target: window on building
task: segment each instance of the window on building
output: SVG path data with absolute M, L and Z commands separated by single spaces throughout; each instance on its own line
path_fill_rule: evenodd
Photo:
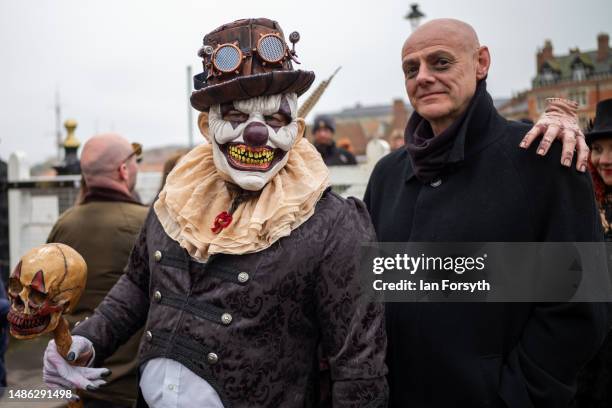
M 547 67 L 542 70 L 542 81 L 545 83 L 551 83 L 555 81 L 556 77 L 555 73 L 549 68 L 548 69 Z
M 574 81 L 582 81 L 586 79 L 587 75 L 586 70 L 583 64 L 578 64 L 574 65 L 573 70 L 572 77 Z
M 582 107 L 587 105 L 587 94 L 586 90 L 570 90 L 568 93 L 568 99 L 572 100 L 578 103 L 578 105 Z

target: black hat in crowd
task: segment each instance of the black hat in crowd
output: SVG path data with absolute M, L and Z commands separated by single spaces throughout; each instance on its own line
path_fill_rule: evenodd
M 320 115 L 315 118 L 313 125 L 312 132 L 314 133 L 321 128 L 328 128 L 333 134 L 335 131 L 335 122 L 333 118 L 327 115 Z
M 589 146 L 595 140 L 602 138 L 608 138 L 612 137 L 612 99 L 608 99 L 598 103 L 596 109 L 596 115 L 594 119 L 593 125 L 586 135 L 586 141 Z

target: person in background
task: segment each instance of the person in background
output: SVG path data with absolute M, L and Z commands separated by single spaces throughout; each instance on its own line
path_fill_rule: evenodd
M 612 129 L 612 99 L 608 99 L 598 103 L 596 110 L 596 116 L 590 132 L 586 135 L 586 139 L 591 149 L 589 161 L 589 168 L 593 181 L 596 200 L 600 211 L 600 215 L 605 235 L 606 241 L 612 241 Z
M 347 151 L 352 154 L 354 154 L 352 144 L 350 140 L 348 138 L 344 137 L 337 141 L 337 145 L 338 147 Z
M 586 140 L 591 150 L 589 161 L 589 168 L 593 181 L 596 201 L 599 209 L 601 221 L 606 241 L 612 242 L 612 105 L 612 99 L 608 99 L 598 103 L 596 110 L 596 116 L 592 127 L 586 135 Z M 585 367 L 580 373 L 578 379 L 578 388 L 574 408 L 605 408 L 612 407 L 612 339 L 609 333 L 602 347 L 597 354 Z
M 355 165 L 357 162 L 354 155 L 348 151 L 342 148 L 337 146 L 333 139 L 335 131 L 335 123 L 332 117 L 325 115 L 320 115 L 315 118 L 312 130 L 314 137 L 314 145 L 322 157 L 324 162 L 327 166 L 342 165 Z
M 86 288 L 75 311 L 67 318 L 72 327 L 89 318 L 94 310 L 122 275 L 130 253 L 149 209 L 133 198 L 138 170 L 137 164 L 143 149 L 139 144 L 131 144 L 122 136 L 115 134 L 104 134 L 92 137 L 83 147 L 81 161 L 84 195 L 80 203 L 63 213 L 54 226 L 47 241 L 68 244 L 82 255 L 88 265 L 88 275 Z M 136 401 L 137 387 L 136 357 L 142 330 L 134 335 L 112 355 L 105 360 L 105 365 L 111 372 L 107 385 L 99 390 L 83 391 L 85 408 L 116 408 L 131 407 Z M 61 386 L 60 380 L 52 378 L 43 370 L 44 381 Z

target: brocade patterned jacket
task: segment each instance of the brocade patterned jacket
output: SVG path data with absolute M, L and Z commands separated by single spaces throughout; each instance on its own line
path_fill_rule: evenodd
M 318 407 L 319 363 L 317 353 L 319 345 L 330 364 L 333 407 L 386 407 L 388 398 L 385 362 L 386 340 L 382 304 L 371 301 L 360 281 L 358 270 L 360 242 L 375 241 L 375 235 L 367 212 L 362 202 L 352 199 L 346 200 L 327 190 L 317 205 L 314 215 L 289 235 L 279 240 L 266 250 L 244 255 L 212 255 L 205 264 L 196 262 L 174 241 L 167 236 L 152 210 L 131 255 L 125 273 L 89 319 L 81 323 L 72 333 L 92 340 L 96 353 L 96 365 L 145 324 L 145 331 L 139 353 L 140 366 L 152 358 L 168 358 L 179 362 L 204 379 L 217 391 L 225 407 Z

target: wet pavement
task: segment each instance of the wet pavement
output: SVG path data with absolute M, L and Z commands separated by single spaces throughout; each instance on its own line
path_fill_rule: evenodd
M 57 399 L 53 400 L 44 399 L 36 400 L 26 400 L 13 398 L 9 398 L 9 390 L 48 390 L 42 381 L 42 360 L 45 349 L 50 337 L 46 336 L 41 337 L 28 340 L 18 340 L 11 338 L 9 346 L 5 356 L 5 361 L 7 372 L 7 382 L 8 387 L 0 401 L 0 407 L 15 408 L 57 408 L 66 406 L 66 402 Z

